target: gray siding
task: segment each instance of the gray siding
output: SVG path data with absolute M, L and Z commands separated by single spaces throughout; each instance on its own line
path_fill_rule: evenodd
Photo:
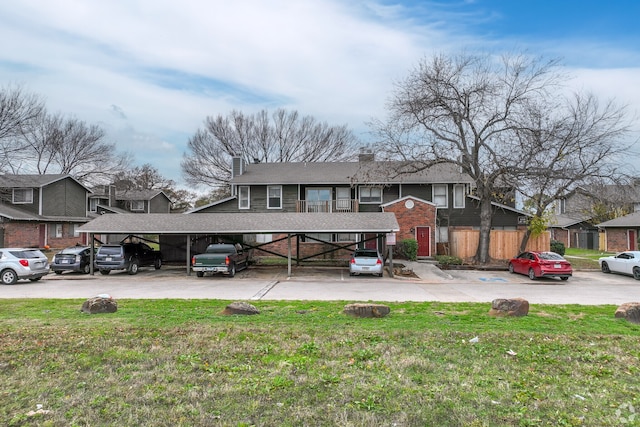
M 170 202 L 163 194 L 159 194 L 159 195 L 155 197 L 149 201 L 149 213 L 170 213 Z
M 43 187 L 42 200 L 43 207 L 42 214 L 46 216 L 63 216 L 82 217 L 86 216 L 86 203 L 87 191 L 80 185 L 72 179 L 63 179 Z

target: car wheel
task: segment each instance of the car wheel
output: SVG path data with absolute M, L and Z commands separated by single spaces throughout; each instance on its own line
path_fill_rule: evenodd
M 633 270 L 633 275 L 634 279 L 639 280 L 640 280 L 640 267 L 634 267 Z
M 229 277 L 234 277 L 236 272 L 235 264 L 232 264 L 229 269 Z
M 82 268 L 82 272 L 85 274 L 89 274 L 90 272 L 90 266 L 91 265 L 87 264 Z
M 196 271 L 196 276 L 198 277 L 202 277 L 204 276 L 204 272 L 200 271 L 198 271 L 197 273 Z
M 601 271 L 604 273 L 610 273 L 611 271 L 609 267 L 608 266 L 607 262 L 602 262 L 601 267 Z
M 513 274 L 514 272 L 514 267 L 512 263 L 509 263 L 508 268 L 509 273 Z
M 139 265 L 137 260 L 133 260 L 130 264 L 128 269 L 128 273 L 129 275 L 133 275 L 137 274 L 139 269 Z
M 58 270 L 54 270 L 54 273 L 57 275 L 61 275 L 62 273 L 62 271 Z
M 103 270 L 99 270 L 102 275 L 109 275 L 111 271 L 112 270 L 107 270 L 101 269 Z
M 530 267 L 528 274 L 528 275 L 531 280 L 535 280 L 536 278 L 535 272 L 532 267 L 531 269 Z
M 154 268 L 157 270 L 161 268 L 162 264 L 162 260 L 159 258 L 157 258 L 154 263 Z
M 566 281 L 570 278 L 567 276 L 561 276 L 561 280 Z
M 17 274 L 12 270 L 8 269 L 3 271 L 0 275 L 0 279 L 3 284 L 8 285 L 12 285 L 16 283 L 18 279 L 18 278 Z

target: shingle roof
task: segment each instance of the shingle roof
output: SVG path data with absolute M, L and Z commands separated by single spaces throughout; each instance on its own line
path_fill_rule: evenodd
M 634 212 L 634 213 L 607 221 L 595 225 L 600 228 L 604 228 L 608 227 L 612 228 L 619 227 L 628 227 L 635 228 L 640 227 L 640 212 Z
M 21 188 L 42 187 L 53 183 L 63 179 L 69 178 L 74 180 L 88 191 L 91 191 L 85 186 L 70 175 L 66 174 L 4 174 L 0 176 L 0 187 L 5 188 Z
M 43 216 L 2 203 L 0 203 L 0 216 L 15 221 L 28 221 L 51 222 L 87 222 L 88 218 L 84 217 L 50 216 Z
M 375 213 L 213 213 L 185 214 L 104 214 L 81 226 L 77 231 L 89 233 L 105 233 L 174 234 L 199 234 L 210 233 L 233 234 L 270 233 L 332 233 L 373 232 L 386 233 L 399 231 L 399 226 L 394 213 L 377 212 Z
M 549 227 L 554 228 L 558 228 L 569 227 L 578 224 L 582 222 L 588 222 L 591 218 L 586 215 L 574 214 L 558 214 L 553 217 L 550 222 Z
M 422 171 L 404 174 L 397 174 L 402 170 L 407 168 L 407 163 L 393 162 L 369 161 L 371 162 L 316 162 L 247 164 L 244 174 L 235 177 L 231 180 L 231 184 L 259 185 L 280 184 L 370 184 L 413 183 L 462 183 L 473 182 L 469 176 L 460 172 L 458 167 L 450 164 L 438 164 Z

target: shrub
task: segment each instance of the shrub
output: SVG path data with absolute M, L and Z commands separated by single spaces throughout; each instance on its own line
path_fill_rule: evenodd
M 562 256 L 564 256 L 565 252 L 565 246 L 562 242 L 554 240 L 552 240 L 550 244 L 550 250 Z
M 416 239 L 403 239 L 397 247 L 397 252 L 399 257 L 414 261 L 417 259 L 418 244 Z
M 463 261 L 461 258 L 455 256 L 445 255 L 437 255 L 435 258 L 438 263 L 442 265 L 462 265 Z

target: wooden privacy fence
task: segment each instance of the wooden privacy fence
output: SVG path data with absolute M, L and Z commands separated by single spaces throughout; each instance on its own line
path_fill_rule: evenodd
M 517 255 L 525 231 L 521 230 L 508 231 L 502 230 L 492 230 L 490 236 L 490 242 L 489 255 L 492 259 L 501 260 L 509 259 Z M 451 230 L 449 233 L 449 243 L 450 255 L 465 259 L 473 258 L 476 254 L 479 240 L 479 230 Z M 546 232 L 536 237 L 530 237 L 526 249 L 532 251 L 550 251 L 550 232 Z

